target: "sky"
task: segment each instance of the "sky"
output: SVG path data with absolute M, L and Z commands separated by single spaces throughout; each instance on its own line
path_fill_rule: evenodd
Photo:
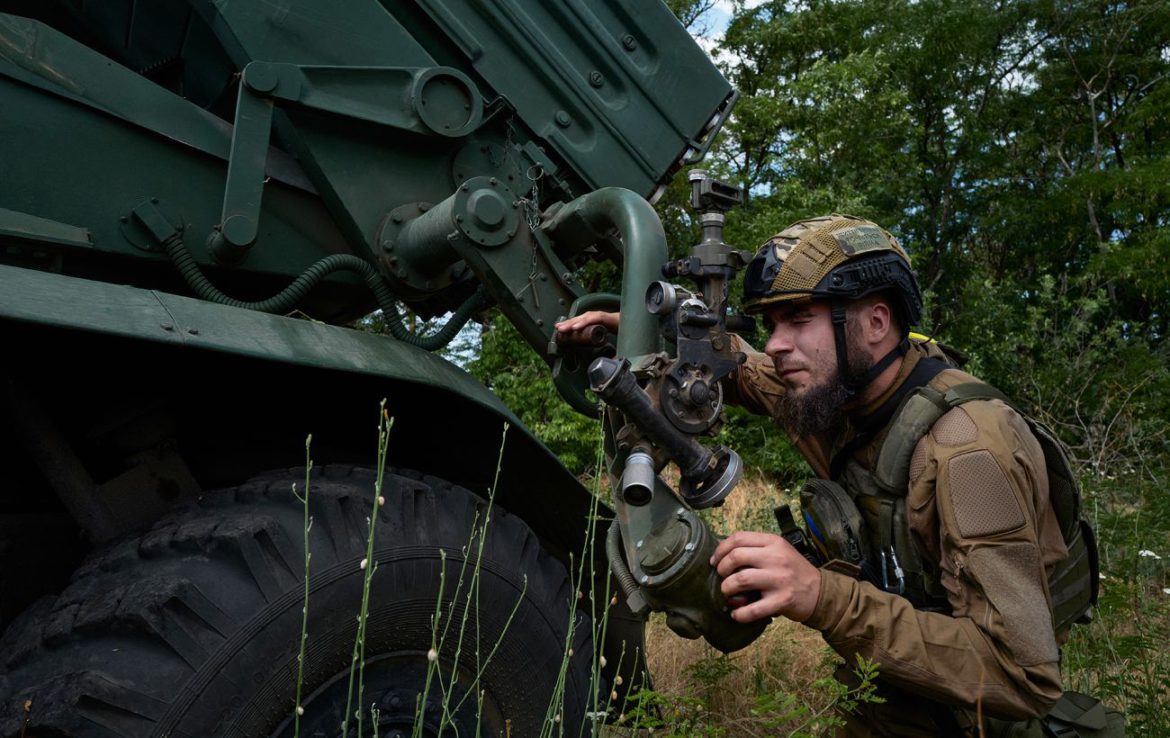
M 723 55 L 716 54 L 715 47 L 721 42 L 734 10 L 735 3 L 731 0 L 716 0 L 712 7 L 700 17 L 693 27 L 692 35 L 701 47 L 705 49 L 712 58 L 718 61 L 723 61 Z M 746 0 L 742 3 L 749 9 L 761 5 L 765 0 Z M 702 35 L 693 32 L 702 30 Z

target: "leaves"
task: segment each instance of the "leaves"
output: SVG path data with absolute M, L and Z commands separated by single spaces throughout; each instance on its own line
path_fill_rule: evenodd
M 583 417 L 567 405 L 554 387 L 548 366 L 523 341 L 514 327 L 498 314 L 484 330 L 479 356 L 469 364 L 468 369 L 472 375 L 489 386 L 549 448 L 553 450 L 569 469 L 579 474 L 588 470 L 595 461 L 599 429 L 596 421 Z

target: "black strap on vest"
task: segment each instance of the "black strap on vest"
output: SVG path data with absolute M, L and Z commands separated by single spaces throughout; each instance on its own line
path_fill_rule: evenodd
M 856 433 L 832 458 L 830 464 L 830 479 L 838 480 L 852 455 L 872 440 L 889 422 L 905 397 L 912 391 L 927 384 L 936 376 L 950 366 L 938 358 L 924 357 L 917 364 L 903 383 L 879 408 L 856 424 Z

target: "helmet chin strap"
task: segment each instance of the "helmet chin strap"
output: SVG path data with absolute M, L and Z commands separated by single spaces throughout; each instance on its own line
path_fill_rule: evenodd
M 850 399 L 855 398 L 887 368 L 898 358 L 904 356 L 909 349 L 909 341 L 907 337 L 903 337 L 896 346 L 879 359 L 864 373 L 858 377 L 852 376 L 848 359 L 846 331 L 847 310 L 844 303 L 834 299 L 830 305 L 830 313 L 834 328 L 838 370 Z

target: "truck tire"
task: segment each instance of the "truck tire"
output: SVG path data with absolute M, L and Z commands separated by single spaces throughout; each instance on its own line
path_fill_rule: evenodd
M 303 509 L 290 487 L 303 488 L 303 469 L 267 473 L 241 486 L 208 494 L 157 523 L 150 531 L 92 555 L 57 599 L 45 598 L 17 618 L 0 641 L 0 736 L 292 736 L 303 592 Z M 543 551 L 537 538 L 520 519 L 484 501 L 442 480 L 406 471 L 387 471 L 377 519 L 365 654 L 364 730 L 371 735 L 371 705 L 380 711 L 378 736 L 410 735 L 418 696 L 426 679 L 428 658 L 436 659 L 455 725 L 443 734 L 537 736 L 548 723 L 575 736 L 591 691 L 592 632 L 563 565 Z M 314 470 L 310 493 L 311 574 L 301 736 L 339 736 L 362 590 L 367 524 L 373 502 L 374 472 L 363 468 L 329 467 Z M 444 692 L 437 677 L 431 684 L 422 734 L 437 736 Z M 445 642 L 432 654 L 432 620 L 440 598 Z M 562 703 L 549 706 L 569 648 Z M 489 520 L 480 560 L 471 530 Z M 480 683 L 474 683 L 477 654 L 484 663 Z M 468 598 L 475 570 L 480 588 Z

